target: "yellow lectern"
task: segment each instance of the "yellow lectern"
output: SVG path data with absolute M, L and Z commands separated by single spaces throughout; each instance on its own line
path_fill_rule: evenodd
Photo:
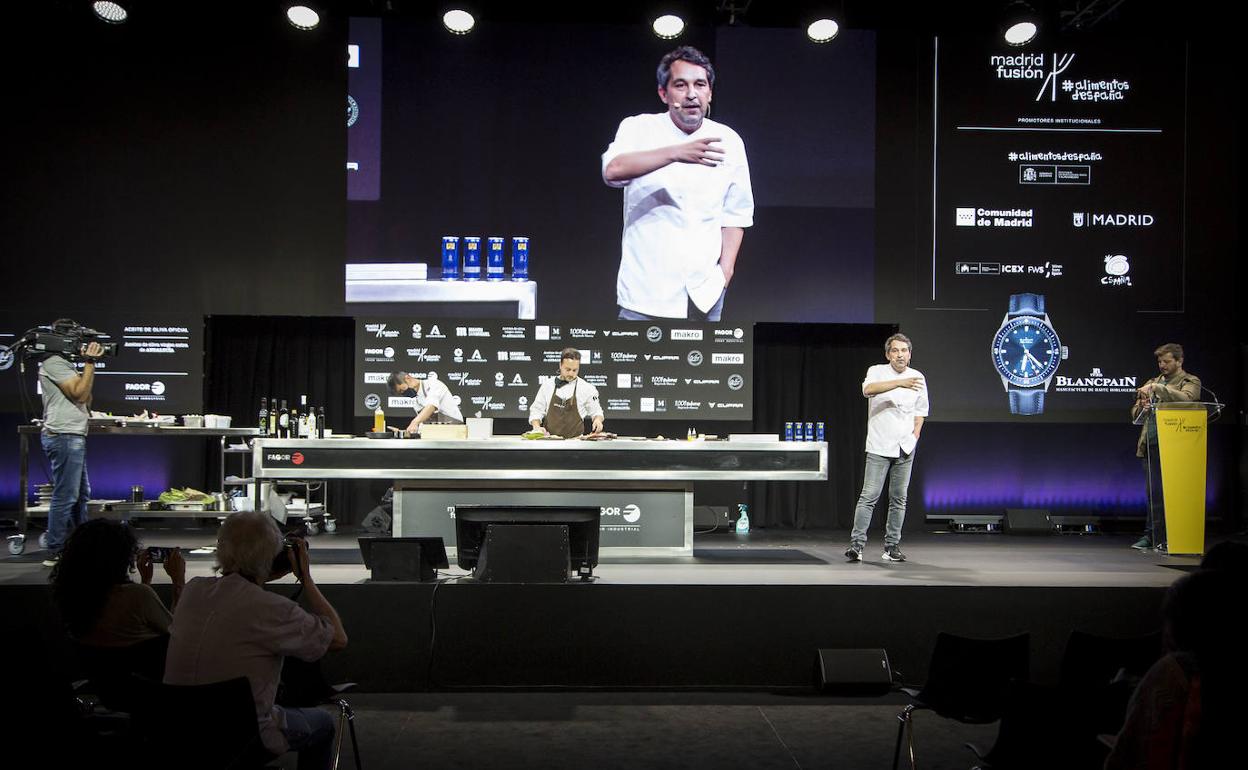
M 1207 431 L 1208 423 L 1220 414 L 1223 404 L 1210 402 L 1159 402 L 1154 405 L 1157 432 L 1168 554 L 1202 554 L 1204 550 L 1206 488 Z M 1150 483 L 1150 499 L 1153 493 Z

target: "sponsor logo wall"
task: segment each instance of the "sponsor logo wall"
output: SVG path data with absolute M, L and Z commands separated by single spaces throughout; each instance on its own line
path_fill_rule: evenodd
M 1011 295 L 1043 295 L 1043 312 L 1060 341 L 1061 362 L 1046 384 L 1044 410 L 1024 415 L 1026 419 L 1106 419 L 1150 373 L 1151 351 L 1160 343 L 1158 318 L 1173 334 L 1184 309 L 1184 185 L 1186 58 L 1183 44 L 1149 40 L 1084 42 L 1024 53 L 1000 49 L 995 42 L 942 38 L 934 41 L 932 245 L 917 276 L 915 308 L 922 310 L 924 338 L 935 334 L 949 355 L 915 360 L 932 382 L 954 384 L 940 399 L 947 419 L 1012 419 L 1002 378 L 992 365 L 993 336 L 1007 314 Z M 1030 376 L 1040 365 L 1025 365 Z
M 187 317 L 144 314 L 125 315 L 112 312 L 85 315 L 75 320 L 106 335 L 105 341 L 118 343 L 118 356 L 101 360 L 96 366 L 92 410 L 128 415 L 147 411 L 162 414 L 198 413 L 202 411 L 203 321 L 201 316 Z M 22 376 L 18 362 L 6 350 L 28 329 L 53 322 L 55 317 L 39 318 L 13 314 L 0 315 L 0 390 L 0 408 L 14 413 L 29 409 L 41 414 L 42 402 L 38 387 L 37 365 L 31 360 Z M 23 407 L 21 394 L 24 388 L 31 405 Z
M 528 418 L 530 404 L 541 384 L 557 375 L 562 350 L 571 346 L 581 352 L 580 378 L 595 386 L 607 417 L 678 419 L 694 416 L 705 419 L 748 420 L 752 418 L 752 328 L 728 323 L 698 324 L 685 321 L 593 324 L 522 321 L 506 319 L 484 320 L 356 317 L 355 415 L 370 416 L 379 404 L 386 411 L 412 409 L 412 400 L 388 394 L 385 381 L 393 370 L 441 380 L 457 398 L 463 416 Z

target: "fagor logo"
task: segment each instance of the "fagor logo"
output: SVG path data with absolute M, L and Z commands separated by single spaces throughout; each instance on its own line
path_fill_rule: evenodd
M 129 392 L 147 392 L 157 396 L 163 395 L 166 389 L 164 383 L 160 381 L 155 381 L 150 383 L 126 383 L 124 386 L 124 391 Z

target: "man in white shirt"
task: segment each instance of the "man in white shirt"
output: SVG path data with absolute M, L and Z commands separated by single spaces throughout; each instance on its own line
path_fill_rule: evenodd
M 709 59 L 694 47 L 682 46 L 664 56 L 657 70 L 658 94 L 667 111 L 624 118 L 602 158 L 602 177 L 609 186 L 624 188 L 622 255 L 617 281 L 618 318 L 625 320 L 668 318 L 720 321 L 726 287 L 732 279 L 745 228 L 753 224 L 754 204 L 744 143 L 730 127 L 708 119 L 715 74 Z
M 391 374 L 387 381 L 389 392 L 393 395 L 410 397 L 416 414 L 405 430 L 410 434 L 416 433 L 422 424 L 431 420 L 436 423 L 463 423 L 463 417 L 453 395 L 447 386 L 437 379 L 422 379 L 405 372 L 398 371 Z
M 868 425 L 865 449 L 866 459 L 863 489 L 857 502 L 850 545 L 844 554 L 851 562 L 860 562 L 875 506 L 883 490 L 885 479 L 889 481 L 889 506 L 885 531 L 883 560 L 903 563 L 906 559 L 899 547 L 915 450 L 929 407 L 926 384 L 922 374 L 909 366 L 912 350 L 911 340 L 903 334 L 894 334 L 886 340 L 884 349 L 888 364 L 874 365 L 868 369 L 862 385 L 862 395 L 868 399 Z
M 533 429 L 551 435 L 573 438 L 584 434 L 584 420 L 587 416 L 592 422 L 592 433 L 600 433 L 603 428 L 604 415 L 596 387 L 578 377 L 581 355 L 579 350 L 569 347 L 561 352 L 560 372 L 557 378 L 544 382 L 540 387 L 530 408 L 530 423 Z

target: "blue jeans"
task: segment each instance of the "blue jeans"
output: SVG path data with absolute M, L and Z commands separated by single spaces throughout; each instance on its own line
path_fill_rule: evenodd
M 866 453 L 865 471 L 863 488 L 856 505 L 854 523 L 851 535 L 851 546 L 860 551 L 865 548 L 868 530 L 875 506 L 883 490 L 885 478 L 889 478 L 889 504 L 884 537 L 885 547 L 899 545 L 905 515 L 908 487 L 912 471 L 914 452 L 894 458 Z
M 336 731 L 335 719 L 330 713 L 318 708 L 297 708 L 274 706 L 284 715 L 284 727 L 282 731 L 288 742 L 290 749 L 298 753 L 298 770 L 325 770 L 331 767 L 333 756 L 334 738 Z
M 726 292 L 725 290 L 711 309 L 704 313 L 696 307 L 691 300 L 687 304 L 687 314 L 684 320 L 715 323 L 720 321 Z M 664 317 L 649 315 L 628 309 L 620 306 L 617 319 L 633 321 L 664 320 Z
M 54 554 L 60 553 L 69 534 L 73 528 L 87 520 L 87 503 L 90 497 L 90 488 L 86 465 L 86 436 L 73 434 L 54 434 L 42 433 L 41 444 L 50 465 L 50 480 L 53 485 L 48 521 L 47 540 L 48 550 Z

